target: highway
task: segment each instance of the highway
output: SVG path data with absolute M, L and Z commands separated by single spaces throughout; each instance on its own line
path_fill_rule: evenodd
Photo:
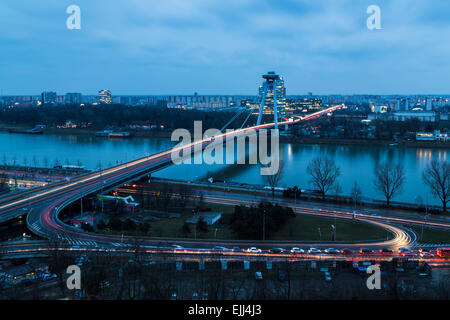
M 203 150 L 206 146 L 221 143 L 231 136 L 245 135 L 249 130 L 267 129 L 273 127 L 275 123 L 269 123 L 225 133 L 186 145 L 171 149 L 97 172 L 87 174 L 68 181 L 28 191 L 22 195 L 12 196 L 6 201 L 0 200 L 0 221 L 4 221 L 24 214 L 29 211 L 27 218 L 27 226 L 34 233 L 44 238 L 89 250 L 101 250 L 98 248 L 106 248 L 105 250 L 123 250 L 127 252 L 136 244 L 136 238 L 105 235 L 85 232 L 64 223 L 59 219 L 58 214 L 64 207 L 88 194 L 94 193 L 100 190 L 120 186 L 127 182 L 137 179 L 170 164 L 172 152 L 177 152 L 188 149 L 194 153 Z M 407 247 L 415 241 L 414 236 L 405 229 L 391 224 L 399 221 L 395 218 L 358 215 L 359 220 L 378 225 L 390 231 L 395 236 L 391 240 L 374 243 L 340 243 L 339 247 L 350 247 L 354 248 L 370 246 L 374 248 L 387 247 L 396 249 L 400 247 Z M 232 245 L 234 242 L 181 240 L 175 242 L 184 246 L 193 246 L 197 249 L 207 249 L 220 244 Z M 175 241 L 144 238 L 140 240 L 140 245 L 149 249 L 172 245 Z M 279 125 L 287 124 L 289 125 L 315 118 L 333 111 L 343 106 L 335 106 L 316 113 L 294 120 L 280 122 Z M 347 219 L 351 218 L 348 212 L 326 212 L 326 210 L 308 210 L 308 214 L 335 216 L 339 218 Z M 217 203 L 240 204 L 249 204 L 249 199 L 241 199 L 219 198 L 210 195 L 207 201 L 217 201 Z M 241 247 L 261 245 L 261 242 L 248 241 L 235 243 Z M 280 242 L 264 242 L 264 248 L 280 246 Z M 54 248 L 54 244 L 49 247 L 40 242 L 37 247 L 43 250 Z M 283 242 L 283 247 L 293 247 L 299 244 Z M 294 212 L 305 213 L 305 209 L 297 206 Z M 6 247 L 13 249 L 18 245 L 11 244 Z M 318 244 L 305 244 L 301 246 L 318 246 Z

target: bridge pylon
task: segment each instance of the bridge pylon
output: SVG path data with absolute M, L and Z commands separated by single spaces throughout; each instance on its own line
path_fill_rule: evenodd
M 263 114 L 263 110 L 265 105 L 268 93 L 271 93 L 273 98 L 273 103 L 274 119 L 275 129 L 278 129 L 278 125 L 277 94 L 277 84 L 280 79 L 279 75 L 275 74 L 275 72 L 271 71 L 266 74 L 262 76 L 265 80 L 263 83 L 263 88 L 261 102 L 257 121 L 257 125 L 261 124 Z

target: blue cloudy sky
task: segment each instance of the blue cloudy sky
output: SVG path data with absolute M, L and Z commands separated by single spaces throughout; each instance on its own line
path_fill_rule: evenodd
M 386 94 L 397 93 L 449 94 L 450 56 L 450 1 L 446 0 L 308 0 L 115 0 L 0 0 L 0 88 L 4 94 L 37 94 L 44 90 L 55 90 L 59 93 L 72 92 L 95 93 L 102 88 L 112 89 L 113 94 L 250 94 L 256 94 L 262 73 L 273 69 L 285 77 L 288 94 L 304 94 L 309 91 L 317 94 L 352 93 Z M 66 25 L 66 8 L 73 3 L 81 7 L 82 30 L 67 30 Z M 366 7 L 376 3 L 381 9 L 381 30 L 368 30 L 366 26 Z

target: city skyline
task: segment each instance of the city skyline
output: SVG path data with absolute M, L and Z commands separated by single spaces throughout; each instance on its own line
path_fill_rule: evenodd
M 157 4 L 139 1 L 123 4 L 110 4 L 104 1 L 90 2 L 81 0 L 76 3 L 81 9 L 81 30 L 66 29 L 67 8 L 70 3 L 54 3 L 47 1 L 40 5 L 8 0 L 0 3 L 0 22 L 2 47 L 1 59 L 0 90 L 6 95 L 38 94 L 43 91 L 97 93 L 100 88 L 107 88 L 119 95 L 191 94 L 196 91 L 204 95 L 255 94 L 260 74 L 268 70 L 276 70 L 289 83 L 287 95 L 311 92 L 318 95 L 327 94 L 419 94 L 428 95 L 447 94 L 446 75 L 450 70 L 446 62 L 450 49 L 450 45 L 444 41 L 450 33 L 450 4 L 434 1 L 377 1 L 381 11 L 381 30 L 369 30 L 366 25 L 368 1 L 335 3 L 324 1 L 312 4 L 305 1 L 290 1 L 279 4 L 274 1 L 233 1 L 225 3 L 171 1 Z

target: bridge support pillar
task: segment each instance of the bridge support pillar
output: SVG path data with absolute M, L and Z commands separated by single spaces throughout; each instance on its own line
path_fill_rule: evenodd
M 274 122 L 274 127 L 277 131 L 278 127 L 278 111 L 277 84 L 280 77 L 273 72 L 269 72 L 267 75 L 263 75 L 263 77 L 266 81 L 263 82 L 263 87 L 260 106 L 259 113 L 257 121 L 257 125 L 260 125 L 262 120 L 264 107 L 269 89 L 272 93 L 273 102 Z

